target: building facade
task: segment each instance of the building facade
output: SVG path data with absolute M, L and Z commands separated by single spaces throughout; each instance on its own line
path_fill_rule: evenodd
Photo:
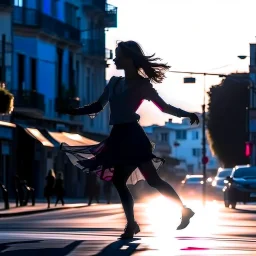
M 37 196 L 43 197 L 44 178 L 50 168 L 65 172 L 64 176 L 69 183 L 67 191 L 67 196 L 84 196 L 85 174 L 73 168 L 59 152 L 60 143 L 65 142 L 74 145 L 81 145 L 81 141 L 86 142 L 83 136 L 79 142 L 75 139 L 87 132 L 103 134 L 108 134 L 108 111 L 102 112 L 95 120 L 88 117 L 74 117 L 60 114 L 58 110 L 68 105 L 76 107 L 93 102 L 100 94 L 106 85 L 105 72 L 107 65 L 107 60 L 112 58 L 112 51 L 105 49 L 105 28 L 117 27 L 117 8 L 108 4 L 103 0 L 88 1 L 72 0 L 5 0 L 0 2 L 0 36 L 4 34 L 4 44 L 1 36 L 0 65 L 0 80 L 5 82 L 6 86 L 15 96 L 15 109 L 11 115 L 3 117 L 2 121 L 9 121 L 12 125 L 9 129 L 13 130 L 13 154 L 9 157 L 15 157 L 12 174 L 18 173 L 22 178 L 27 180 L 29 185 L 35 187 Z M 7 130 L 7 125 L 2 125 L 3 130 Z M 6 137 L 5 142 L 1 143 L 6 146 Z M 74 169 L 72 173 L 69 169 Z

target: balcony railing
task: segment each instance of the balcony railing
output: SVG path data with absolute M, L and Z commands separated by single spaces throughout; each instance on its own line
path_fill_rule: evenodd
M 82 42 L 83 47 L 82 48 L 83 54 L 87 56 L 94 57 L 103 57 L 101 58 L 105 59 L 105 45 L 104 41 L 97 39 L 83 39 Z
M 117 7 L 114 6 L 109 4 L 106 4 L 105 9 L 105 18 L 104 23 L 106 28 L 116 28 L 117 26 Z
M 93 11 L 97 11 L 104 12 L 105 10 L 105 1 L 99 0 L 82 0 L 82 4 L 89 10 Z
M 14 107 L 21 108 L 27 108 L 39 110 L 43 112 L 45 111 L 44 95 L 34 91 L 22 90 L 11 90 L 11 92 L 14 96 Z
M 72 26 L 54 18 L 43 13 L 35 9 L 30 9 L 22 7 L 15 6 L 14 8 L 13 15 L 13 21 L 15 25 L 19 26 L 23 26 L 40 30 L 40 31 L 50 35 L 52 36 L 56 36 L 62 39 L 70 41 L 70 40 L 75 42 L 76 43 L 80 44 L 80 30 L 79 30 Z
M 14 0 L 0 0 L 0 8 L 2 7 L 6 8 L 4 7 L 12 7 L 13 5 Z
M 68 107 L 76 108 L 80 107 L 80 99 L 75 97 L 64 97 L 60 98 L 60 97 L 55 99 L 55 111 L 58 112 L 60 110 L 66 109 Z

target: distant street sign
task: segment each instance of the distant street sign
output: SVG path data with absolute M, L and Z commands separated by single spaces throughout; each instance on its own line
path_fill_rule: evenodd
M 184 79 L 184 83 L 195 83 L 196 81 L 197 80 L 193 77 L 185 77 Z

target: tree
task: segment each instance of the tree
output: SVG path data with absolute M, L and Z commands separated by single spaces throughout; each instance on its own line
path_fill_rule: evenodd
M 9 114 L 13 111 L 14 107 L 14 96 L 6 89 L 4 84 L 0 84 L 0 114 Z
M 224 167 L 234 167 L 235 165 L 248 164 L 249 160 L 245 155 L 245 143 L 248 139 L 247 126 L 247 113 L 246 109 L 249 105 L 249 92 L 248 88 L 249 82 L 247 73 L 236 74 L 232 74 L 222 81 L 220 85 L 215 85 L 211 87 L 208 93 L 209 97 L 209 105 L 207 121 L 207 136 L 212 150 Z

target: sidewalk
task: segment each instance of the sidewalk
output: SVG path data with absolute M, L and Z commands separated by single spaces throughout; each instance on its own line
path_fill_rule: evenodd
M 55 208 L 55 198 L 52 198 L 51 208 L 48 209 L 47 206 L 46 200 L 42 199 L 36 199 L 36 201 L 35 206 L 32 206 L 30 201 L 27 206 L 16 207 L 16 204 L 14 200 L 10 200 L 9 203 L 10 209 L 5 210 L 4 207 L 4 203 L 1 199 L 0 206 L 0 218 L 17 216 L 33 214 L 59 210 L 77 208 L 79 208 L 87 206 L 87 200 L 83 198 L 77 199 L 65 199 L 65 205 L 63 206 L 59 203 Z

